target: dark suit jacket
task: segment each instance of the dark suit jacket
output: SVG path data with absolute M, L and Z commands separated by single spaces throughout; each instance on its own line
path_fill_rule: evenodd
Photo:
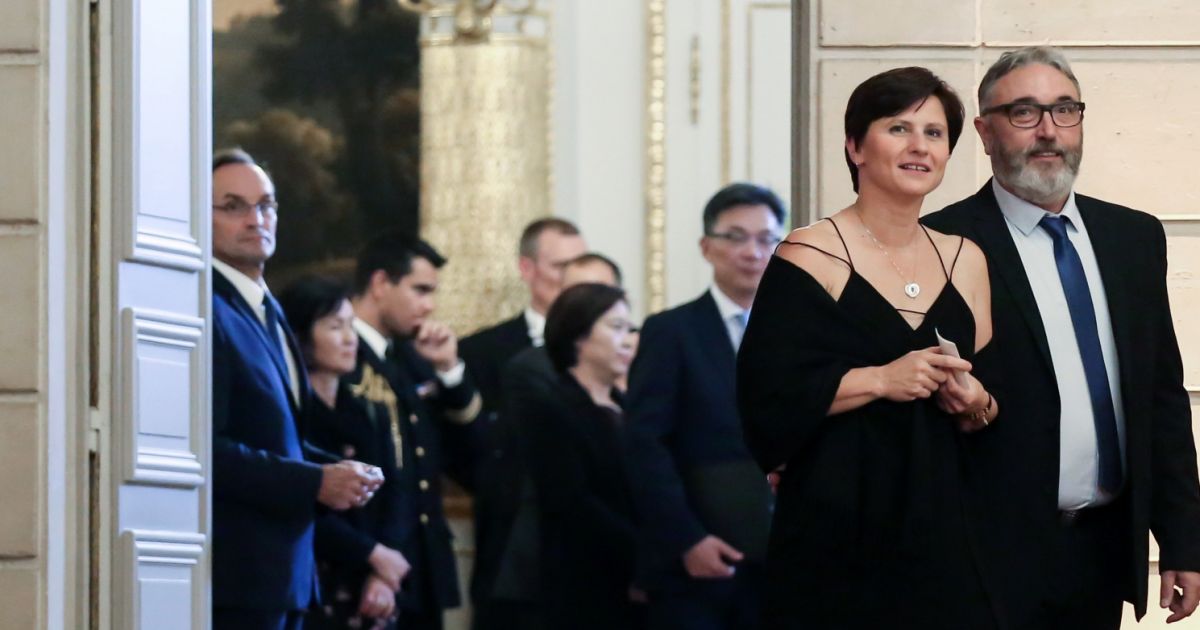
M 304 461 L 303 428 L 288 385 L 286 365 L 271 352 L 267 332 L 248 303 L 219 271 L 212 273 L 213 293 L 212 387 L 213 451 L 213 559 L 212 564 L 213 606 L 274 611 L 307 609 L 316 589 L 313 554 L 313 521 L 322 472 L 318 465 Z M 301 355 L 289 330 L 287 335 L 300 372 L 304 400 L 307 396 L 307 377 L 300 360 Z
M 495 414 L 503 407 L 502 375 L 505 364 L 522 350 L 532 346 L 523 312 L 515 317 L 488 328 L 483 329 L 462 339 L 460 343 L 460 355 L 465 362 L 482 397 L 485 414 Z M 485 419 L 491 420 L 495 418 L 485 415 Z
M 631 476 L 638 481 L 633 488 L 644 535 L 643 579 L 648 588 L 678 586 L 685 577 L 681 555 L 710 533 L 731 542 L 730 538 L 765 540 L 769 523 L 770 489 L 745 445 L 735 398 L 735 354 L 712 294 L 705 292 L 698 299 L 648 318 L 642 329 L 638 352 L 631 369 L 626 409 L 629 422 L 628 441 Z M 717 523 L 698 514 L 698 506 L 721 500 L 721 496 L 749 498 L 757 507 L 740 515 L 733 527 L 740 531 L 715 531 Z M 734 483 L 712 485 L 697 483 L 706 472 L 731 466 L 748 472 Z
M 542 592 L 548 628 L 633 628 L 633 608 L 627 595 L 634 578 L 636 535 L 632 503 L 622 453 L 622 421 L 618 413 L 598 407 L 571 375 L 559 375 L 555 386 L 521 408 L 529 430 L 523 433 L 540 508 Z
M 1103 279 L 1120 366 L 1120 379 L 1126 425 L 1128 549 L 1125 574 L 1115 577 L 1140 618 L 1146 611 L 1149 529 L 1161 545 L 1161 569 L 1200 570 L 1200 497 L 1188 394 L 1183 387 L 1181 360 L 1173 327 L 1166 285 L 1166 241 L 1161 223 L 1151 215 L 1078 194 L 1075 199 L 1091 240 Z M 992 294 L 993 344 L 998 344 L 1006 396 L 1000 403 L 1000 416 L 991 428 L 966 437 L 964 457 L 987 567 L 1011 617 L 1021 618 L 1032 604 L 1031 578 L 1046 573 L 1041 564 L 1051 557 L 1057 525 L 1060 401 L 1044 327 L 1025 270 L 989 182 L 975 195 L 925 218 L 927 225 L 940 231 L 966 236 L 980 245 L 988 260 Z
M 465 337 L 460 344 L 460 353 L 482 397 L 483 409 L 481 420 L 473 435 L 478 450 L 474 483 L 474 514 L 476 541 L 476 554 L 471 583 L 472 601 L 485 601 L 491 597 L 505 551 L 506 541 L 520 501 L 521 473 L 514 433 L 503 417 L 505 394 L 503 379 L 506 364 L 515 356 L 532 346 L 523 312 L 513 318 Z M 481 614 L 487 615 L 486 609 L 481 609 Z

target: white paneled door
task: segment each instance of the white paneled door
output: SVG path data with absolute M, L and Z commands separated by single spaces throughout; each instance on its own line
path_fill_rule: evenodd
M 209 291 L 211 44 L 209 0 L 98 0 L 92 62 L 98 79 L 93 93 L 96 128 L 97 267 L 100 386 L 97 456 L 99 463 L 97 532 L 93 556 L 99 562 L 97 597 L 99 627 L 126 630 L 201 629 L 209 626 L 208 556 L 209 432 Z

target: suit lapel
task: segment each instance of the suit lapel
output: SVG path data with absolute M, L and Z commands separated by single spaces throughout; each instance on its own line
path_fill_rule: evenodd
M 213 289 L 226 298 L 230 302 L 243 318 L 248 320 L 249 325 L 281 377 L 287 391 L 287 398 L 295 415 L 298 409 L 290 388 L 291 378 L 279 343 L 268 338 L 266 328 L 258 317 L 253 307 L 249 305 L 239 291 L 218 271 L 214 269 L 213 278 Z M 297 361 L 298 376 L 304 376 L 305 372 L 299 362 L 301 356 L 294 346 L 294 341 L 287 327 L 283 323 L 289 344 L 293 346 L 292 352 Z M 302 381 L 300 389 L 303 396 L 305 385 Z
M 975 196 L 977 207 L 974 215 L 976 222 L 975 234 L 988 259 L 988 263 L 994 277 L 1000 277 L 1026 323 L 1047 366 L 1054 369 L 1043 322 L 1019 253 L 1009 231 L 1007 223 L 996 200 L 989 181 Z M 993 286 L 993 306 L 996 302 L 995 295 L 998 287 Z
M 693 329 L 696 333 L 701 351 L 708 354 L 710 363 L 719 374 L 722 380 L 732 380 L 736 363 L 736 357 L 728 331 L 715 301 L 710 292 L 706 292 L 694 302 L 693 317 Z
M 1130 327 L 1132 320 L 1132 305 L 1129 299 L 1131 295 L 1126 284 L 1127 254 L 1128 240 L 1111 221 L 1104 221 L 1092 199 L 1076 194 L 1076 203 L 1087 230 L 1089 239 L 1095 255 L 1102 280 L 1120 367 L 1122 383 L 1136 382 L 1128 372 L 1134 362 Z

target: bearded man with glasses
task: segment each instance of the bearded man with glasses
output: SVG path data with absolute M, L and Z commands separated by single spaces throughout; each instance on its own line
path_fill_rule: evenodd
M 1200 599 L 1200 495 L 1188 395 L 1168 301 L 1165 233 L 1155 216 L 1075 193 L 1074 186 L 1082 158 L 1084 106 L 1078 81 L 1060 51 L 1045 47 L 1029 47 L 1006 53 L 986 72 L 978 91 L 980 115 L 974 120 L 995 175 L 977 194 L 925 218 L 931 228 L 973 239 L 987 257 L 992 290 L 993 341 L 1001 355 L 1004 408 L 992 429 L 963 436 L 968 516 L 976 521 L 980 560 L 995 587 L 992 599 L 1007 627 L 1026 629 L 1080 628 L 1119 629 L 1124 601 L 1132 603 L 1139 619 L 1146 613 L 1149 532 L 1160 545 L 1160 607 L 1169 609 L 1168 624 L 1191 615 Z

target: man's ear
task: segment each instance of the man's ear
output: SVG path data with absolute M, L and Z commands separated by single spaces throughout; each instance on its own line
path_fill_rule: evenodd
M 985 153 L 990 156 L 992 151 L 991 152 L 992 138 L 991 131 L 986 122 L 982 117 L 978 116 L 974 118 L 974 125 L 983 146 Z
M 701 253 L 705 260 L 711 262 L 710 255 L 710 251 L 712 244 L 712 239 L 706 235 L 705 235 L 700 238 L 699 242 Z
M 377 269 L 371 275 L 369 280 L 367 293 L 374 298 L 379 298 L 381 293 L 388 285 L 392 284 L 386 271 L 382 269 Z
M 536 263 L 533 259 L 522 255 L 518 260 L 518 269 L 522 280 L 527 284 L 531 282 L 535 273 Z

